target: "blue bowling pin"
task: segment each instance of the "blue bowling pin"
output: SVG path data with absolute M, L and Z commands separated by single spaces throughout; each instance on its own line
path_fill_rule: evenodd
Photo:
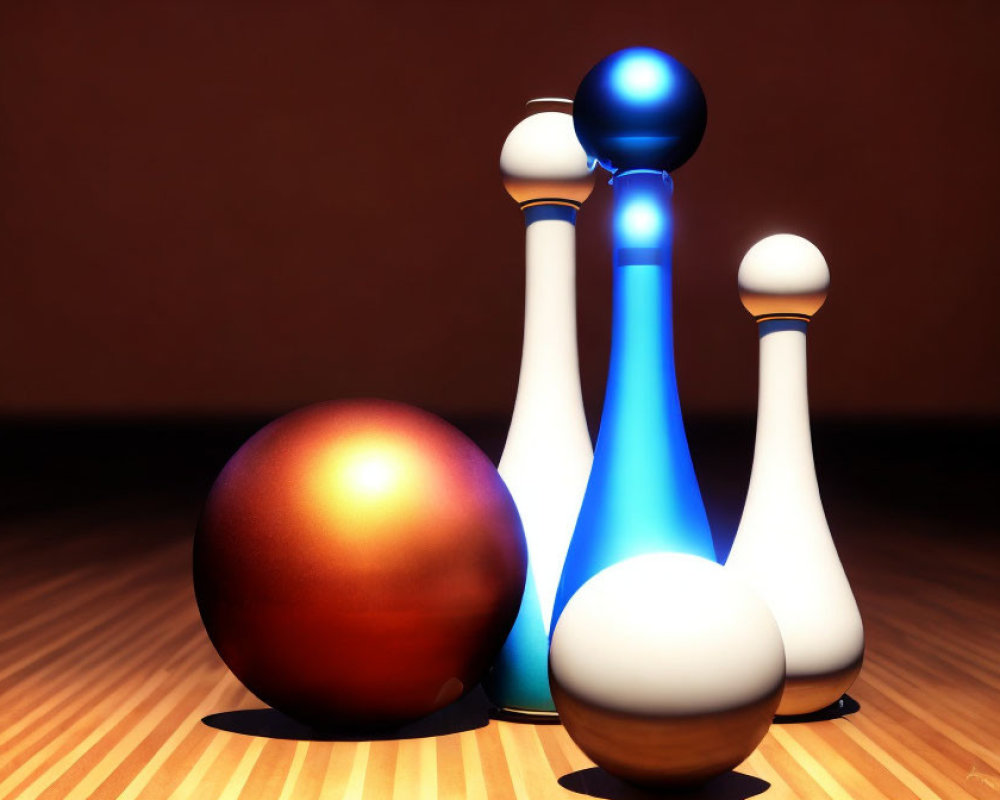
M 574 102 L 575 131 L 586 152 L 612 174 L 614 194 L 613 231 L 614 256 L 612 345 L 604 407 L 590 476 L 564 565 L 553 608 L 552 631 L 569 598 L 596 572 L 632 556 L 659 551 L 683 552 L 715 560 L 714 548 L 683 425 L 676 380 L 673 349 L 671 272 L 672 262 L 671 172 L 695 153 L 707 123 L 705 99 L 695 78 L 681 63 L 656 49 L 630 48 L 606 57 L 583 78 Z

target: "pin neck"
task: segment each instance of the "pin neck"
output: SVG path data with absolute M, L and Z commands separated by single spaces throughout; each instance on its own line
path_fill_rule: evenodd
M 536 222 L 548 220 L 564 221 L 575 225 L 579 206 L 564 203 L 550 202 L 542 202 L 522 206 L 526 225 L 530 225 Z
M 810 496 L 818 493 L 812 456 L 808 402 L 806 349 L 807 337 L 807 321 L 800 319 L 769 319 L 758 325 L 759 343 L 759 365 L 757 429 L 752 484 L 765 479 L 802 487 L 800 494 L 807 489 Z
M 615 267 L 638 266 L 649 265 L 658 267 L 668 273 L 667 280 L 670 272 L 672 232 L 671 198 L 673 185 L 668 173 L 651 170 L 633 170 L 616 175 L 613 183 L 615 200 L 613 245 Z

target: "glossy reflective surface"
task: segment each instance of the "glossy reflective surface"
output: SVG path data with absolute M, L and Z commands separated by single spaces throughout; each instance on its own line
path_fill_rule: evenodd
M 263 700 L 290 715 L 313 722 L 377 725 L 419 717 L 453 701 L 480 680 L 514 622 L 524 585 L 527 549 L 514 503 L 490 461 L 475 445 L 450 425 L 417 409 L 379 400 L 318 404 L 279 418 L 252 437 L 225 466 L 207 499 L 195 542 L 194 575 L 197 599 L 207 631 L 222 658 L 241 681 Z
M 574 117 L 577 136 L 587 152 L 611 172 L 644 169 L 671 172 L 687 161 L 699 146 L 707 121 L 707 107 L 701 88 L 693 74 L 672 56 L 651 48 L 636 47 L 619 51 L 605 58 L 589 71 L 579 86 L 574 102 Z
M 632 556 L 659 551 L 683 552 L 715 560 L 714 548 L 683 425 L 674 366 L 671 297 L 671 254 L 670 179 L 663 173 L 637 170 L 614 178 L 615 202 L 614 235 L 615 256 L 612 348 L 604 406 L 591 475 L 564 566 L 553 615 L 553 624 L 574 592 L 600 570 Z M 642 209 L 643 225 L 636 224 L 636 208 Z

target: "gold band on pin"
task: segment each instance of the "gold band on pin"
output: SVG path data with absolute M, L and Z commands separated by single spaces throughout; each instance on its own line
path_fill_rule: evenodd
M 774 313 L 770 314 L 765 314 L 754 317 L 755 322 L 759 323 L 764 321 L 779 320 L 794 320 L 807 322 L 811 321 L 811 316 L 791 313 Z
M 581 210 L 582 204 L 569 200 L 553 198 L 541 198 L 524 202 L 520 204 L 521 210 L 538 205 L 556 205 L 569 207 L 577 210 Z

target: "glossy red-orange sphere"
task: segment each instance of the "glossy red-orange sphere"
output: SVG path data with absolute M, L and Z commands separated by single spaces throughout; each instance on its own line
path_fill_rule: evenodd
M 499 650 L 517 614 L 526 576 L 527 548 L 514 502 L 492 463 L 468 438 L 439 418 L 409 406 L 383 401 L 345 401 L 317 404 L 285 415 L 256 433 L 229 461 L 210 490 L 195 539 L 194 578 L 196 597 L 210 639 L 229 668 L 259 699 L 292 716 L 317 725 L 386 725 L 414 719 L 449 704 L 478 682 Z

